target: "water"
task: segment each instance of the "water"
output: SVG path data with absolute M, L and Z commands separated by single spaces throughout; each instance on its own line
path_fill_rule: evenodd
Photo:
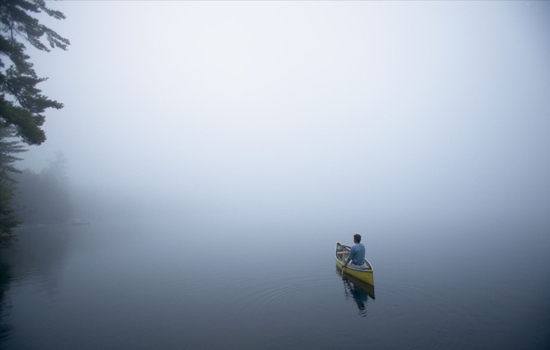
M 408 225 L 396 224 L 374 226 L 363 236 L 368 258 L 374 266 L 375 287 L 371 289 L 341 277 L 335 268 L 334 251 L 336 240 L 350 245 L 353 232 L 342 232 L 338 224 L 286 221 L 266 222 L 261 220 L 188 218 L 175 220 L 95 222 L 88 226 L 62 225 L 30 228 L 19 231 L 20 242 L 10 249 L 1 251 L 1 258 L 11 277 L 2 280 L 1 349 L 290 349 L 374 348 L 380 349 L 547 349 L 550 345 L 550 316 L 549 238 L 545 227 L 519 225 L 473 224 Z

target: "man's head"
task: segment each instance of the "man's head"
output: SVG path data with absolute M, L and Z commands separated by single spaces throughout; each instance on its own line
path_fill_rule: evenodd
M 357 234 L 355 234 L 354 237 L 354 242 L 356 243 L 360 243 L 361 241 L 361 235 Z

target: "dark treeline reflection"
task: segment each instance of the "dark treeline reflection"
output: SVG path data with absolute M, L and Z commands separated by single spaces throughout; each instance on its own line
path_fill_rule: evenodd
M 11 331 L 11 327 L 3 321 L 4 310 L 9 307 L 8 302 L 5 297 L 6 291 L 8 290 L 11 279 L 12 273 L 11 274 L 12 267 L 8 264 L 0 261 L 0 343 L 4 340 L 9 337 Z
M 71 226 L 60 224 L 53 224 L 30 227 L 17 230 L 17 240 L 0 248 L 0 349 L 3 341 L 12 337 L 18 330 L 9 323 L 4 320 L 10 316 L 12 306 L 9 294 L 14 287 L 20 285 L 27 279 L 35 279 L 38 290 L 42 290 L 51 295 L 55 294 L 58 286 L 58 279 L 55 272 L 63 266 L 72 241 Z

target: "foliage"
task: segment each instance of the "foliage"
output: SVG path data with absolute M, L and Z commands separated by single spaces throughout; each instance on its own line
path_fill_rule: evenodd
M 16 181 L 13 179 L 13 175 L 22 172 L 14 167 L 13 163 L 21 159 L 16 156 L 16 154 L 28 151 L 14 137 L 16 132 L 14 127 L 0 127 L 0 246 L 13 239 L 13 234 L 12 230 L 19 222 L 16 220 L 14 210 L 12 206 L 13 186 Z
M 44 113 L 46 109 L 51 108 L 59 109 L 63 107 L 61 103 L 44 96 L 36 86 L 47 79 L 38 77 L 29 60 L 30 56 L 25 54 L 26 46 L 18 39 L 23 39 L 38 49 L 44 51 L 49 51 L 54 48 L 66 49 L 70 42 L 49 28 L 39 22 L 32 14 L 39 14 L 43 12 L 56 19 L 65 19 L 64 15 L 60 12 L 47 8 L 44 0 L 0 0 L 0 125 L 5 127 L 12 125 L 16 127 L 16 134 L 25 142 L 29 144 L 41 144 L 46 138 L 44 131 L 40 128 L 43 124 L 45 119 Z M 4 61 L 6 57 L 11 63 L 7 69 Z M 41 41 L 45 37 L 47 44 Z
M 20 142 L 15 139 L 16 130 L 13 126 L 7 127 L 0 127 L 0 182 L 5 183 L 13 183 L 15 182 L 10 174 L 20 173 L 21 171 L 14 167 L 14 163 L 22 159 L 16 156 L 16 154 L 26 152 L 27 150 Z
M 19 224 L 14 215 L 14 210 L 11 201 L 13 193 L 13 189 L 9 187 L 2 183 L 0 183 L 0 246 L 1 246 L 12 240 L 14 238 L 13 229 L 15 227 Z
M 41 127 L 45 120 L 45 112 L 48 108 L 61 109 L 62 104 L 43 95 L 37 85 L 47 79 L 38 76 L 29 60 L 30 56 L 25 53 L 26 47 L 23 42 L 29 43 L 37 49 L 43 51 L 48 51 L 55 48 L 66 50 L 70 42 L 40 22 L 35 16 L 42 13 L 59 20 L 65 18 L 63 13 L 47 8 L 45 0 L 0 0 L 0 246 L 14 237 L 12 229 L 18 224 L 13 207 L 14 185 L 12 174 L 21 173 L 12 164 L 19 159 L 16 155 L 24 150 L 20 144 L 12 138 L 16 136 L 29 145 L 38 145 L 44 142 L 46 138 L 45 134 Z

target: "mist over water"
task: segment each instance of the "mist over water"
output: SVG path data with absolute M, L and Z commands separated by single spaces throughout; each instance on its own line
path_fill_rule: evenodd
M 291 215 L 298 212 L 314 217 L 329 215 L 359 218 L 366 216 L 444 218 L 464 221 L 473 216 L 547 216 L 549 205 L 548 104 L 548 5 L 528 2 L 504 4 L 269 3 L 160 3 L 56 3 L 68 18 L 62 22 L 45 20 L 47 24 L 70 37 L 72 44 L 68 52 L 32 53 L 37 71 L 51 77 L 43 86 L 45 92 L 64 102 L 66 108 L 50 115 L 45 125 L 49 141 L 27 153 L 21 166 L 39 169 L 55 150 L 62 150 L 70 162 L 69 174 L 74 187 L 87 194 L 111 193 L 123 206 L 141 208 L 142 212 L 184 209 L 229 210 L 267 216 L 274 212 Z
M 1 252 L 0 261 L 10 265 L 5 297 L 0 321 L 11 326 L 2 344 L 6 349 L 65 348 L 216 348 L 322 348 L 349 347 L 479 349 L 545 348 L 549 344 L 550 304 L 546 301 L 550 284 L 545 268 L 550 262 L 550 84 L 550 4 L 535 2 L 412 2 L 57 2 L 48 4 L 68 17 L 60 22 L 44 18 L 44 23 L 72 41 L 68 52 L 29 52 L 39 76 L 51 77 L 41 85 L 45 94 L 64 103 L 64 109 L 49 113 L 44 128 L 49 140 L 27 152 L 18 167 L 41 171 L 58 150 L 65 154 L 74 217 L 90 225 L 54 225 L 22 228 L 18 245 Z M 354 294 L 354 286 L 334 272 L 335 241 L 350 245 L 354 233 L 362 233 L 374 274 L 376 297 Z

